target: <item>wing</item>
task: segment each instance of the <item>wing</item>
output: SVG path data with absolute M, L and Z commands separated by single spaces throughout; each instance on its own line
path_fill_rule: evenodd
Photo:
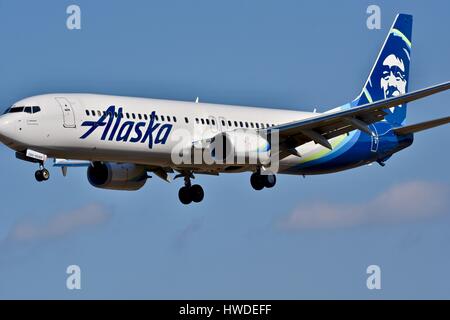
M 332 150 L 332 145 L 327 141 L 332 138 L 352 131 L 358 129 L 372 135 L 369 125 L 384 119 L 388 113 L 384 110 L 409 102 L 413 101 L 450 89 L 450 81 L 445 83 L 398 96 L 352 108 L 333 112 L 327 112 L 315 117 L 280 125 L 267 129 L 268 132 L 278 129 L 280 148 L 280 159 L 290 154 L 296 154 L 294 148 L 311 141 L 321 145 Z
M 62 171 L 64 177 L 67 176 L 68 168 L 75 167 L 86 167 L 86 168 L 90 166 L 92 162 L 91 161 L 83 160 L 56 159 L 54 159 L 53 167 L 60 167 Z M 158 177 L 163 180 L 167 182 L 171 182 L 171 179 L 168 173 L 173 173 L 173 169 L 169 168 L 165 168 L 156 166 L 146 166 L 146 170 L 153 173 Z

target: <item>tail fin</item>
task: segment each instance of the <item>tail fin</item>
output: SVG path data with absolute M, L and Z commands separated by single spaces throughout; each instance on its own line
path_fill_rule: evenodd
M 398 14 L 393 24 L 361 93 L 353 103 L 355 105 L 361 105 L 400 95 L 408 92 L 408 88 L 410 61 L 411 46 L 412 26 L 413 19 L 411 15 Z M 396 126 L 403 125 L 405 121 L 407 105 L 403 104 L 388 110 L 389 114 L 385 117 L 386 121 Z

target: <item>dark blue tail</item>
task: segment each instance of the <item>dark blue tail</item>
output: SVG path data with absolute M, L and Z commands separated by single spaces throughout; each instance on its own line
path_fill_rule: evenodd
M 412 25 L 413 20 L 412 15 L 398 14 L 393 24 L 361 93 L 353 103 L 355 105 L 361 105 L 400 95 L 408 92 L 411 47 Z M 388 122 L 396 126 L 403 125 L 405 121 L 407 108 L 406 103 L 387 110 L 388 114 L 385 119 Z

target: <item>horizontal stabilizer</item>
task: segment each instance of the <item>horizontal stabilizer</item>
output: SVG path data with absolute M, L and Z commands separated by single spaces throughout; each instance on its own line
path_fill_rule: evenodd
M 438 119 L 415 124 L 401 127 L 397 128 L 394 129 L 394 132 L 400 135 L 404 135 L 421 131 L 429 129 L 438 126 L 446 124 L 450 122 L 450 117 L 446 117 Z

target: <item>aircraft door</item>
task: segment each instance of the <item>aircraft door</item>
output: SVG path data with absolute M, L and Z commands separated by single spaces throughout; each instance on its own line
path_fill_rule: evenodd
M 63 117 L 63 126 L 66 128 L 76 128 L 75 115 L 73 107 L 69 101 L 65 98 L 61 97 L 59 98 L 55 98 L 59 104 L 61 108 Z

